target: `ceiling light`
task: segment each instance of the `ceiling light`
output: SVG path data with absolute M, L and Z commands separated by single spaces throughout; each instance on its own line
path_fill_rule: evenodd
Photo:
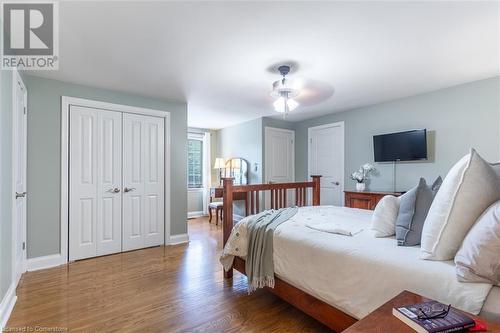
M 300 104 L 293 99 L 289 99 L 284 97 L 280 97 L 273 103 L 274 109 L 278 112 L 283 113 L 294 110 Z
M 288 112 L 293 110 L 299 106 L 299 103 L 293 99 L 295 97 L 299 95 L 299 90 L 295 87 L 293 82 L 286 78 L 286 76 L 290 71 L 290 66 L 284 65 L 278 68 L 279 71 L 283 78 L 273 83 L 273 89 L 271 93 L 271 97 L 277 98 L 273 105 L 276 111 L 282 113 L 285 119 L 288 113 Z

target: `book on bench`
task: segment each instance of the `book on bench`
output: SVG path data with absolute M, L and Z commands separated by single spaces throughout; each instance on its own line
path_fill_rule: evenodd
M 474 320 L 455 309 L 451 307 L 445 316 L 433 318 L 432 314 L 425 312 L 425 309 L 434 309 L 438 308 L 445 309 L 449 307 L 436 301 L 429 301 L 426 302 L 393 308 L 393 315 L 415 330 L 420 333 L 444 333 L 461 331 L 475 326 Z M 424 308 L 424 313 L 420 310 Z

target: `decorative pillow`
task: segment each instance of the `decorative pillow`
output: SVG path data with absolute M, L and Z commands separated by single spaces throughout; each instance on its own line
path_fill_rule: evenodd
M 500 199 L 500 179 L 496 174 L 491 165 L 484 161 L 475 150 L 471 148 L 471 153 L 465 156 L 453 166 L 446 177 L 431 206 L 423 228 L 421 246 L 421 258 L 432 260 L 449 260 L 454 258 L 467 233 L 478 218 L 487 207 Z
M 496 163 L 494 163 L 490 164 L 497 175 L 497 177 L 499 177 L 500 179 L 500 162 Z
M 500 262 L 499 258 L 500 252 L 500 201 L 497 201 L 484 212 L 469 232 L 465 238 L 460 249 L 455 257 L 456 271 L 458 280 L 462 282 L 485 282 L 500 285 Z
M 442 183 L 442 178 L 438 177 L 432 186 L 428 187 L 424 178 L 420 178 L 419 184 L 400 197 L 400 207 L 398 216 L 396 222 L 396 237 L 399 246 L 411 246 L 420 245 L 421 239 L 422 231 L 426 217 L 435 195 Z
M 375 208 L 372 218 L 370 230 L 371 228 L 374 237 L 386 237 L 391 236 L 395 234 L 395 222 L 398 215 L 399 207 L 399 199 L 396 197 L 391 195 L 387 195 L 380 200 Z

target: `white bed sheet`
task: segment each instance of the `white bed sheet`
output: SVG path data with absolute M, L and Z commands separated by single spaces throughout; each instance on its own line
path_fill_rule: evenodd
M 492 286 L 484 283 L 462 283 L 457 281 L 453 261 L 430 261 L 420 259 L 420 247 L 398 247 L 394 238 L 374 238 L 369 230 L 372 211 L 330 206 L 304 207 L 291 219 L 278 227 L 274 235 L 274 254 L 275 274 L 285 281 L 358 319 L 363 317 L 405 289 L 445 303 L 450 303 L 459 308 L 474 314 L 479 313 Z M 335 219 L 348 220 L 363 227 L 363 231 L 351 237 L 317 231 L 305 226 L 306 221 L 335 221 Z

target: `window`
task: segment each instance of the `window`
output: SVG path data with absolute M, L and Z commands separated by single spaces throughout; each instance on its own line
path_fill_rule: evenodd
M 187 175 L 188 177 L 188 188 L 203 188 L 203 141 L 199 139 L 194 139 L 188 138 L 188 159 L 187 163 L 188 169 Z

